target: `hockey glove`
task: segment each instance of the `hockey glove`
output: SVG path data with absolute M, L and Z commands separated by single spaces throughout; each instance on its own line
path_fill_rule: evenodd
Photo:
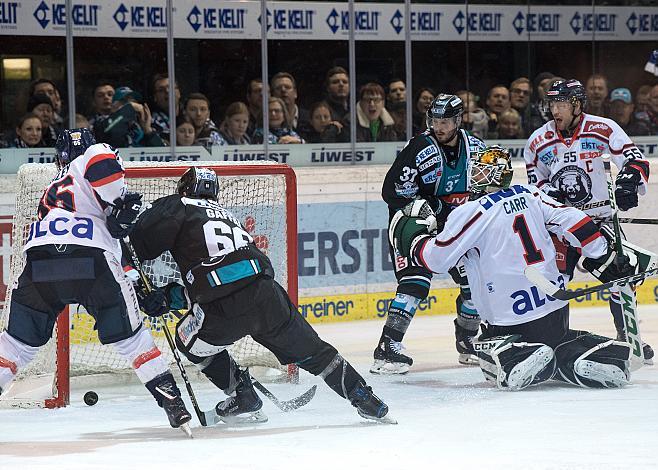
M 614 235 L 607 227 L 602 227 L 601 232 L 605 237 L 608 242 L 607 254 L 595 259 L 587 258 L 583 259 L 583 267 L 602 282 L 607 282 L 631 275 L 636 272 L 637 260 L 635 256 L 633 261 L 625 254 L 619 256 L 615 250 Z
M 127 193 L 123 199 L 117 198 L 113 203 L 113 209 L 111 213 L 107 218 L 107 225 L 110 235 L 114 238 L 121 239 L 129 235 L 134 227 L 134 223 L 140 211 L 142 203 L 142 196 L 138 193 Z
M 615 198 L 618 208 L 623 211 L 628 210 L 638 205 L 638 189 L 642 182 L 642 176 L 640 168 L 648 174 L 648 164 L 641 160 L 636 160 L 627 162 L 617 176 L 616 181 Z
M 542 191 L 547 195 L 559 203 L 564 204 L 566 200 L 564 194 L 558 189 L 549 184 L 547 184 L 542 187 Z
M 142 310 L 150 317 L 159 317 L 169 312 L 169 306 L 166 293 L 164 289 L 157 288 L 148 293 L 142 288 L 137 289 L 138 302 Z
M 428 228 L 429 224 L 426 219 L 419 217 L 413 217 L 407 216 L 401 211 L 395 212 L 395 214 L 389 226 L 389 240 L 395 251 L 405 257 L 409 257 L 419 242 L 431 237 Z

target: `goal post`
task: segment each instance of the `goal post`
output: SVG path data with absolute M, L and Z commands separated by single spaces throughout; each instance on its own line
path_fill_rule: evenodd
M 219 177 L 219 203 L 230 211 L 241 221 L 256 243 L 271 259 L 277 280 L 287 291 L 293 303 L 297 305 L 297 194 L 295 173 L 288 165 L 265 162 L 251 163 L 183 162 L 125 162 L 128 190 L 142 193 L 144 204 L 176 192 L 176 186 L 180 176 L 192 166 L 201 166 L 213 169 Z M 25 382 L 37 377 L 52 376 L 52 392 L 43 397 L 1 397 L 0 407 L 29 407 L 38 406 L 50 408 L 65 406 L 70 402 L 70 376 L 129 371 L 129 366 L 111 347 L 98 344 L 93 318 L 77 306 L 71 306 L 59 315 L 52 339 L 39 352 L 33 363 L 20 372 L 17 380 Z M 0 318 L 0 329 L 5 329 L 9 310 L 11 287 L 22 271 L 24 263 L 22 252 L 30 225 L 36 219 L 38 202 L 44 189 L 57 173 L 53 164 L 27 164 L 19 169 L 13 232 L 12 255 L 5 307 Z M 298 368 L 294 365 L 282 366 L 272 353 L 249 337 L 245 337 L 228 349 L 238 364 L 248 367 L 266 367 L 277 379 L 298 382 Z M 170 253 L 167 252 L 155 260 L 145 262 L 143 268 L 157 287 L 175 281 L 180 281 L 180 273 Z M 150 329 L 159 348 L 172 364 L 173 357 L 158 321 L 145 316 L 144 323 Z M 172 331 L 177 319 L 171 313 L 168 323 Z

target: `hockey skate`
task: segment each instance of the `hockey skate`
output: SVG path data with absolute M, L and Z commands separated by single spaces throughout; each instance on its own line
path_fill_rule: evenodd
M 413 359 L 401 353 L 404 348 L 401 342 L 398 342 L 383 334 L 377 347 L 374 351 L 374 361 L 373 365 L 370 369 L 371 373 L 376 374 L 389 375 L 406 374 L 413 363 Z
M 457 320 L 454 321 L 455 327 L 456 349 L 459 355 L 458 358 L 458 362 L 463 365 L 476 366 L 480 363 L 476 355 L 473 344 L 476 341 L 477 331 L 470 331 L 458 325 Z
M 151 381 L 146 384 L 147 388 L 149 389 L 165 412 L 168 418 L 170 425 L 174 428 L 180 428 L 188 437 L 192 437 L 192 433 L 188 423 L 191 421 L 191 415 L 186 408 L 184 403 L 180 395 L 180 391 L 175 383 L 172 374 L 166 374 Z
M 609 364 L 586 360 L 581 360 L 576 362 L 574 370 L 578 375 L 587 379 L 600 383 L 609 388 L 618 388 L 630 384 L 630 374 L 626 371 L 620 369 L 617 365 Z
M 263 405 L 262 401 L 255 391 L 247 368 L 239 374 L 239 383 L 231 396 L 216 405 L 215 411 L 219 419 L 227 424 L 250 424 L 266 422 L 268 419 L 261 409 Z
M 650 345 L 644 342 L 642 342 L 644 361 L 644 365 L 653 365 L 654 363 L 653 359 L 654 355 L 654 351 Z M 617 341 L 627 342 L 627 338 L 624 330 L 617 330 Z
M 507 374 L 506 381 L 508 389 L 514 391 L 522 390 L 535 382 L 535 377 L 542 371 L 553 361 L 554 357 L 553 349 L 548 346 L 544 345 L 536 350 L 526 359 L 514 366 L 511 371 Z
M 378 422 L 386 424 L 397 424 L 397 421 L 388 416 L 388 406 L 384 403 L 373 393 L 371 387 L 359 382 L 354 389 L 349 393 L 347 398 L 353 406 L 357 408 L 358 413 L 361 417 Z

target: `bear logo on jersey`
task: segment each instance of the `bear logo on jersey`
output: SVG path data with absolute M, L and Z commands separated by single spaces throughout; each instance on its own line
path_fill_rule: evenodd
M 559 171 L 552 179 L 552 184 L 560 190 L 565 197 L 567 202 L 572 206 L 579 207 L 588 202 L 592 199 L 591 189 L 592 185 L 591 179 L 584 170 L 576 166 L 566 166 Z

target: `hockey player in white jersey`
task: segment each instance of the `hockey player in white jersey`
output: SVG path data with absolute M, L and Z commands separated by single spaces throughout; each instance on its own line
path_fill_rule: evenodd
M 186 409 L 168 365 L 155 344 L 150 332 L 142 324 L 136 292 L 123 271 L 119 239 L 128 235 L 141 208 L 141 195 L 127 192 L 122 160 L 116 151 L 106 144 L 96 144 L 89 129 L 63 130 L 56 144 L 55 160 L 59 171 L 44 192 L 39 205 L 37 220 L 31 224 L 28 240 L 24 248 L 25 267 L 12 291 L 8 327 L 0 335 L 0 393 L 9 385 L 19 370 L 30 362 L 39 350 L 51 337 L 56 318 L 67 304 L 80 303 L 94 319 L 100 342 L 112 345 L 121 356 L 125 358 L 165 412 L 172 427 L 187 429 L 191 416 Z
M 616 181 L 615 199 L 620 210 L 628 210 L 638 205 L 638 195 L 645 195 L 649 174 L 649 165 L 642 153 L 617 123 L 610 119 L 585 113 L 587 98 L 584 87 L 579 81 L 572 79 L 555 82 L 546 93 L 546 99 L 552 119 L 533 133 L 525 144 L 524 155 L 529 183 L 534 184 L 544 192 L 559 201 L 582 210 L 599 224 L 610 224 L 611 210 L 602 156 L 608 153 L 619 171 Z M 561 271 L 571 278 L 580 255 L 575 248 L 557 244 L 559 255 L 558 263 Z M 612 292 L 610 306 L 619 340 L 626 340 L 621 303 L 617 292 Z M 650 345 L 644 344 L 644 359 L 650 363 L 654 353 Z
M 630 344 L 586 332 L 569 330 L 568 303 L 545 295 L 523 275 L 525 267 L 533 264 L 552 282 L 564 286 L 566 280 L 556 267 L 556 253 L 550 232 L 582 251 L 588 269 L 601 268 L 604 280 L 616 279 L 633 271 L 627 257 L 617 263 L 609 261 L 615 257 L 614 250 L 591 219 L 580 210 L 560 204 L 533 186 L 511 185 L 512 172 L 509 154 L 499 147 L 490 147 L 478 155 L 471 165 L 471 201 L 455 209 L 450 215 L 443 230 L 436 236 L 428 235 L 422 218 L 409 217 L 400 212 L 395 215 L 390 234 L 393 244 L 404 253 L 409 253 L 414 262 L 438 273 L 444 273 L 462 259 L 471 287 L 472 299 L 484 323 L 483 332 L 475 346 L 485 377 L 504 389 L 517 390 L 554 378 L 585 387 L 618 387 L 628 383 L 630 377 L 629 366 Z

